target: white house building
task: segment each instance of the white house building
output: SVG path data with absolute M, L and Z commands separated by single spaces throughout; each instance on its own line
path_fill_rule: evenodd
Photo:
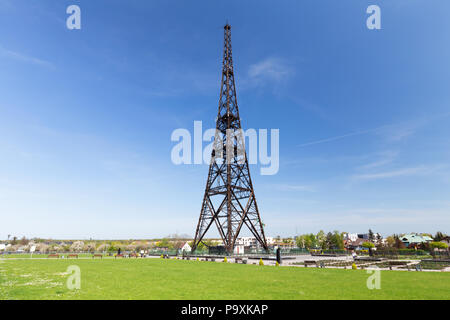
M 275 238 L 273 237 L 266 237 L 267 245 L 271 245 L 275 244 Z
M 253 248 L 259 247 L 260 245 L 256 238 L 254 237 L 241 237 L 236 239 L 236 246 L 252 247 Z M 274 244 L 275 242 L 275 238 L 271 237 L 266 237 L 266 241 L 269 246 Z
M 357 240 L 358 238 L 358 234 L 354 233 L 345 233 L 344 236 L 344 240 L 349 240 L 353 242 Z
M 242 245 L 241 246 L 253 247 L 257 245 L 257 241 L 256 238 L 252 237 L 241 237 L 236 239 L 236 246 Z
M 191 247 L 188 242 L 186 242 L 181 249 L 181 251 L 189 252 L 191 251 Z

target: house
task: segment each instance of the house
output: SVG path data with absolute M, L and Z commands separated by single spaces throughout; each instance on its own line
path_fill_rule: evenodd
M 187 241 L 182 247 L 181 249 L 182 253 L 183 251 L 185 252 L 189 252 L 191 251 L 191 247 Z
M 244 254 L 245 252 L 245 246 L 243 245 L 235 245 L 234 250 L 234 254 Z
M 358 234 L 354 233 L 344 233 L 344 241 L 348 241 L 352 242 L 357 240 L 358 238 Z
M 236 246 L 241 245 L 239 246 L 252 247 L 256 247 L 258 244 L 256 238 L 252 237 L 241 237 L 236 240 Z
M 425 235 L 415 234 L 417 233 L 412 233 L 410 234 L 406 234 L 400 237 L 400 239 L 406 247 L 410 246 L 411 245 L 416 245 L 418 244 L 431 242 L 434 240 L 430 237 Z
M 369 234 L 367 233 L 363 234 L 357 234 L 357 237 L 360 239 L 368 240 L 369 238 Z
M 245 247 L 248 250 L 254 249 L 258 249 L 262 248 L 258 240 L 254 237 L 241 237 L 236 239 L 235 247 L 236 246 L 241 246 Z M 268 246 L 270 246 L 274 245 L 276 241 L 273 237 L 266 237 L 266 242 Z
M 367 240 L 362 238 L 358 238 L 354 241 L 349 240 L 345 242 L 346 246 L 347 249 L 352 250 L 361 250 L 363 249 L 362 244 L 366 242 L 367 242 Z
M 16 253 L 24 253 L 26 249 L 26 247 L 24 246 L 19 247 L 16 251 Z

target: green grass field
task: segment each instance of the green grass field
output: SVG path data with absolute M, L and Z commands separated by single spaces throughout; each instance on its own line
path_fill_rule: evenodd
M 438 272 L 415 272 L 381 271 L 381 289 L 369 290 L 365 284 L 370 275 L 364 270 L 328 269 L 247 265 L 226 263 L 155 259 L 105 259 L 101 260 L 83 259 L 62 260 L 30 259 L 17 260 L 5 259 L 0 262 L 0 299 L 190 299 L 450 299 L 450 273 Z M 68 275 L 66 271 L 69 265 L 78 265 L 81 270 L 81 290 L 69 290 L 66 285 Z

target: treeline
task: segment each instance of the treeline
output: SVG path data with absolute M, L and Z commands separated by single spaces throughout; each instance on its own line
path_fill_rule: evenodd
M 310 233 L 297 236 L 296 243 L 299 248 L 328 250 L 333 249 L 345 249 L 345 236 L 346 232 L 335 231 L 326 233 L 321 229 L 317 234 Z M 380 249 L 384 248 L 401 249 L 407 249 L 404 243 L 401 239 L 403 235 L 397 234 L 390 235 L 384 240 L 380 233 L 374 233 L 370 228 L 361 246 L 365 248 L 376 248 Z M 448 248 L 448 245 L 441 241 L 449 240 L 449 236 L 441 232 L 437 232 L 434 236 L 430 234 L 422 233 L 421 236 L 428 236 L 433 239 L 433 241 L 410 245 L 409 248 L 421 249 L 429 251 L 433 249 L 444 249 Z
M 314 249 L 320 248 L 324 250 L 331 249 L 344 249 L 344 233 L 337 231 L 325 233 L 322 229 L 317 234 L 313 234 L 313 233 L 297 236 L 296 243 L 299 248 Z
M 421 236 L 428 236 L 434 240 L 431 242 L 427 242 L 416 244 L 411 244 L 408 248 L 401 240 L 402 236 L 397 234 L 392 235 L 387 237 L 386 240 L 381 247 L 397 249 L 406 249 L 411 248 L 429 251 L 433 249 L 448 249 L 448 244 L 442 242 L 450 237 L 445 234 L 438 231 L 434 236 L 430 234 L 422 233 Z
M 3 242 L 8 245 L 4 250 L 7 252 L 15 252 L 22 250 L 25 252 L 30 252 L 31 248 L 35 246 L 35 251 L 42 253 L 56 252 L 60 253 L 65 252 L 116 252 L 120 249 L 122 251 L 138 252 L 142 250 L 163 249 L 180 249 L 186 242 L 186 240 L 178 239 L 165 238 L 157 240 L 87 240 L 60 240 L 38 239 L 27 239 L 24 237 L 20 240 L 15 237 L 11 237 L 11 239 Z

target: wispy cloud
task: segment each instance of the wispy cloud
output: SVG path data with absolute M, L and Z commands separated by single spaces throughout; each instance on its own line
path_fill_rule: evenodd
M 304 147 L 341 140 L 341 139 L 373 133 L 381 136 L 385 139 L 390 142 L 398 142 L 411 136 L 420 128 L 430 124 L 435 120 L 450 116 L 450 113 L 436 115 L 425 120 L 421 118 L 418 119 L 395 124 L 389 124 L 370 129 L 351 132 L 322 139 L 316 140 L 298 145 L 298 147 Z
M 413 136 L 418 130 L 431 124 L 435 121 L 445 118 L 450 116 L 450 112 L 446 112 L 448 113 L 443 113 L 430 115 L 425 117 L 420 117 L 402 122 L 396 124 L 386 125 L 377 132 L 379 134 L 389 142 L 397 142 L 402 141 Z
M 44 60 L 31 56 L 20 53 L 15 51 L 9 50 L 0 46 L 0 55 L 9 58 L 19 61 L 32 64 L 46 67 L 53 68 L 54 66 L 51 62 Z
M 383 166 L 393 162 L 397 157 L 398 157 L 399 153 L 398 151 L 385 151 L 378 154 L 379 159 L 361 166 L 357 168 L 360 169 L 364 169 L 362 170 L 370 169 Z
M 379 131 L 379 134 L 383 136 L 387 140 L 391 142 L 398 142 L 403 140 L 415 134 L 418 129 L 426 123 L 419 123 L 416 121 L 411 121 L 411 122 L 385 126 L 383 129 Z
M 251 85 L 256 86 L 262 85 L 266 84 L 270 82 L 280 82 L 285 80 L 292 76 L 294 72 L 293 70 L 285 60 L 278 58 L 269 57 L 257 63 L 250 65 L 248 71 L 246 82 Z
M 319 144 L 330 142 L 350 137 L 355 136 L 362 135 L 375 132 L 381 129 L 382 127 L 378 128 L 372 129 L 358 131 L 347 133 L 348 134 L 339 135 L 323 139 L 317 140 L 302 144 L 298 145 L 298 147 L 304 147 Z
M 442 166 L 417 166 L 419 167 L 414 167 L 402 168 L 397 170 L 380 172 L 376 173 L 371 173 L 354 175 L 353 178 L 359 180 L 373 180 L 390 178 L 403 176 L 407 176 L 424 175 L 433 173 Z

